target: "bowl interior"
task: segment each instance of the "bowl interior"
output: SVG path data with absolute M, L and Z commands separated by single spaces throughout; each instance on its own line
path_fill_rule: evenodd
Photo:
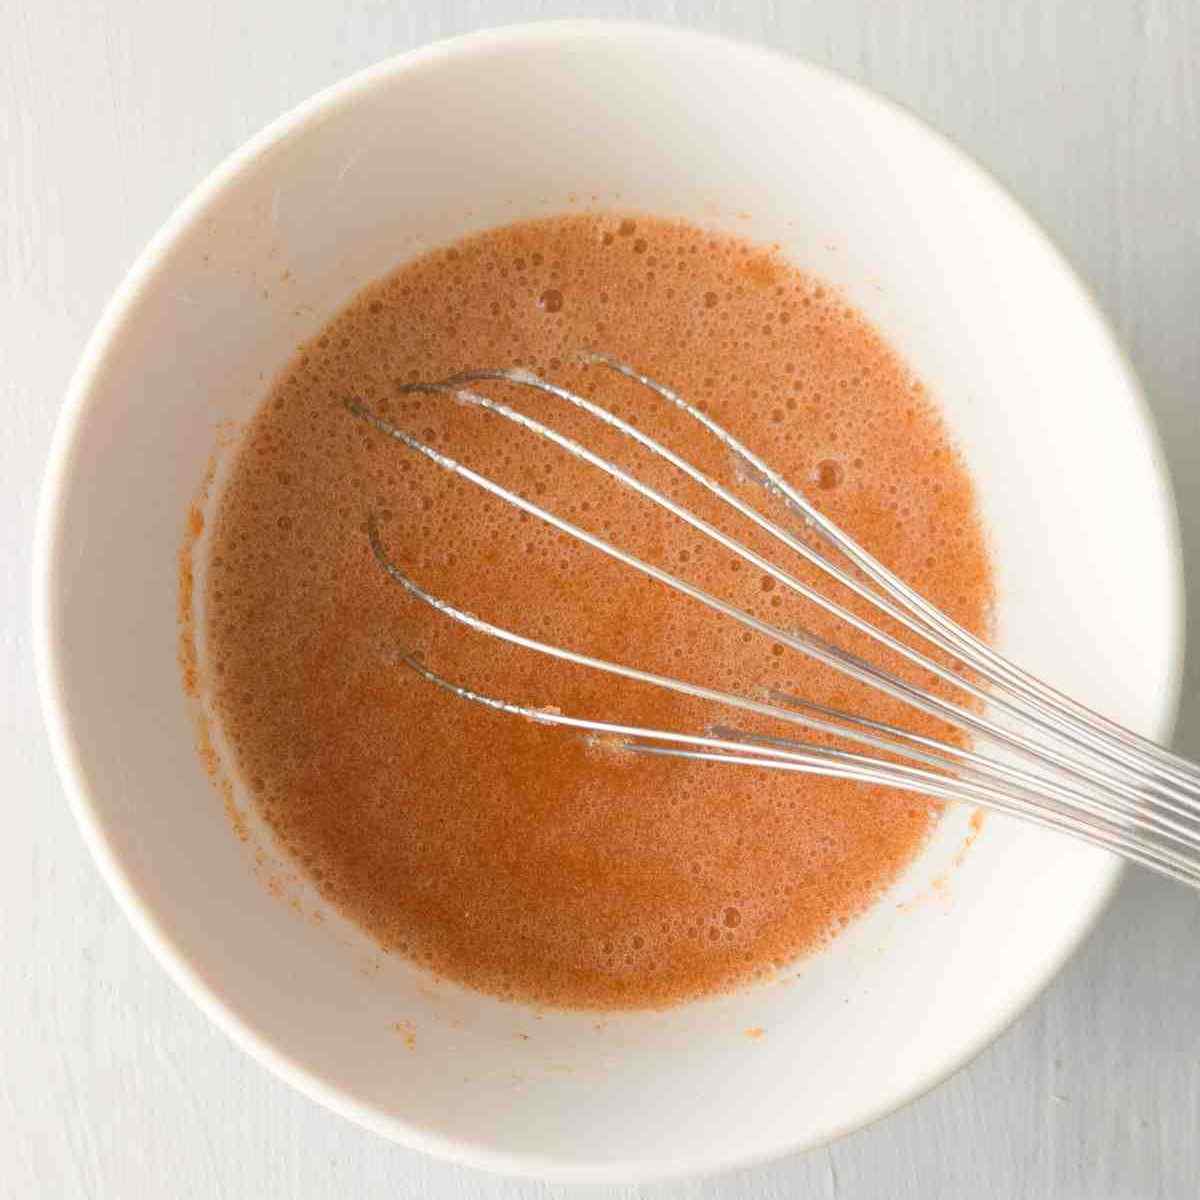
M 411 255 L 481 227 L 570 208 L 622 208 L 690 218 L 780 245 L 795 262 L 842 288 L 905 355 L 941 403 L 977 478 L 999 568 L 1001 648 L 1057 684 L 1144 732 L 1162 733 L 1173 709 L 1179 649 L 1179 582 L 1173 517 L 1161 464 L 1135 384 L 1085 294 L 1040 235 L 983 174 L 907 115 L 819 71 L 715 39 L 629 26 L 564 25 L 501 31 L 426 50 L 358 77 L 275 126 L 201 188 L 149 250 L 96 334 L 64 417 L 44 500 L 39 617 L 45 698 L 56 749 L 88 838 L 131 914 L 181 983 L 246 1046 L 306 1091 L 383 1133 L 482 1165 L 562 1177 L 620 1178 L 709 1168 L 815 1143 L 861 1124 L 944 1076 L 1021 1008 L 1086 928 L 1116 876 L 1110 858 L 995 817 L 944 887 L 931 887 L 961 843 L 962 815 L 954 817 L 894 893 L 827 950 L 771 985 L 661 1014 L 543 1014 L 473 995 L 378 954 L 274 861 L 237 840 L 200 762 L 176 662 L 176 562 L 185 516 L 226 423 L 246 420 L 289 355 L 366 281 Z

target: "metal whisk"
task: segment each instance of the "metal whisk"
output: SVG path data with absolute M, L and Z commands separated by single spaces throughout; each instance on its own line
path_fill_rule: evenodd
M 807 536 L 797 536 L 637 427 L 591 400 L 522 370 L 479 371 L 404 388 L 408 393 L 441 394 L 513 424 L 596 468 L 872 641 L 960 690 L 967 702 L 948 701 L 810 632 L 775 626 L 546 509 L 439 451 L 353 399 L 346 402 L 350 413 L 444 469 L 555 529 L 758 633 L 969 734 L 971 749 L 769 689 L 756 697 L 715 689 L 540 641 L 474 616 L 430 593 L 390 560 L 374 517 L 369 523 L 370 545 L 379 564 L 396 583 L 445 618 L 529 651 L 850 743 L 850 749 L 719 725 L 695 732 L 628 725 L 511 702 L 445 679 L 411 653 L 402 660 L 426 680 L 470 702 L 537 722 L 577 730 L 638 753 L 841 778 L 986 806 L 1076 836 L 1178 880 L 1200 888 L 1200 767 L 1089 710 L 1005 659 L 904 583 L 809 503 L 801 492 L 705 413 L 671 390 L 609 356 L 588 353 L 583 360 L 642 385 L 701 425 L 729 453 L 742 477 L 760 485 L 766 497 L 800 522 Z M 903 628 L 918 644 L 912 645 L 865 619 L 578 441 L 478 391 L 489 380 L 535 390 L 570 404 L 667 463 L 793 554 Z M 923 644 L 949 657 L 939 662 L 917 646 Z

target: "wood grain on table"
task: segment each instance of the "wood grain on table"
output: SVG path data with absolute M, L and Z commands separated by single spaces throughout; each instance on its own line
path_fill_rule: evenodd
M 31 531 L 36 493 L 58 403 L 86 335 L 132 259 L 192 184 L 270 118 L 359 67 L 432 39 L 514 20 L 590 15 L 670 21 L 756 39 L 833 67 L 906 104 L 981 160 L 1039 219 L 1100 296 L 1149 391 L 1175 481 L 1188 559 L 1192 638 L 1177 745 L 1200 756 L 1200 64 L 1200 9 L 1195 0 L 763 0 L 656 0 L 569 4 L 546 0 L 317 3 L 141 0 L 0 0 L 0 438 L 0 787 L 6 818 L 0 841 L 0 1198 L 279 1197 L 571 1197 L 578 1190 L 502 1180 L 435 1162 L 372 1137 L 295 1094 L 234 1048 L 167 979 L 117 909 L 84 850 L 50 763 L 34 693 L 28 620 Z M 1014 1027 L 958 1076 L 901 1112 L 830 1147 L 759 1169 L 621 1194 L 652 1197 L 850 1197 L 868 1200 L 1193 1197 L 1200 1193 L 1200 898 L 1133 872 L 1083 951 Z

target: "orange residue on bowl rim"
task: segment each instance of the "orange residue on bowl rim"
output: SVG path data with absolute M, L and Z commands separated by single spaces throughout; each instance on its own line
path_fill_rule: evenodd
M 217 455 L 215 451 L 210 457 L 197 492 L 187 511 L 184 534 L 177 557 L 177 656 L 185 694 L 191 703 L 197 750 L 204 770 L 221 795 L 226 814 L 237 837 L 244 842 L 249 839 L 249 830 L 244 815 L 236 804 L 232 783 L 224 771 L 212 737 L 210 720 L 201 702 L 201 686 L 195 605 L 196 554 L 206 527 L 204 512 L 209 500 L 217 468 Z

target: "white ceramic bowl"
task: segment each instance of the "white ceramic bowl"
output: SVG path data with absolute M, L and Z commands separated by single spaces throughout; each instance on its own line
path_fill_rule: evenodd
M 687 217 L 780 244 L 796 262 L 836 284 L 884 330 L 938 396 L 977 478 L 999 565 L 1001 647 L 1051 680 L 1147 734 L 1167 734 L 1181 665 L 1181 589 L 1174 516 L 1160 457 L 1139 388 L 1087 294 L 1038 230 L 977 166 L 901 110 L 827 73 L 772 53 L 704 36 L 638 26 L 573 23 L 506 28 L 423 49 L 353 77 L 269 127 L 194 192 L 142 255 L 101 320 L 74 379 L 57 432 L 43 496 L 36 557 L 36 639 L 46 716 L 60 771 L 89 845 L 127 913 L 176 980 L 242 1047 L 312 1097 L 382 1134 L 465 1163 L 558 1179 L 623 1180 L 714 1169 L 813 1145 L 862 1125 L 939 1081 L 992 1038 L 1050 978 L 1099 912 L 1119 873 L 1110 857 L 996 818 L 943 887 L 930 886 L 961 844 L 961 815 L 952 819 L 896 890 L 828 950 L 796 966 L 786 982 L 667 1012 L 610 1017 L 534 1012 L 471 994 L 376 953 L 293 882 L 294 906 L 271 894 L 199 766 L 176 663 L 176 556 L 184 521 L 222 422 L 245 420 L 296 345 L 381 269 L 474 229 L 573 207 L 622 207 Z

